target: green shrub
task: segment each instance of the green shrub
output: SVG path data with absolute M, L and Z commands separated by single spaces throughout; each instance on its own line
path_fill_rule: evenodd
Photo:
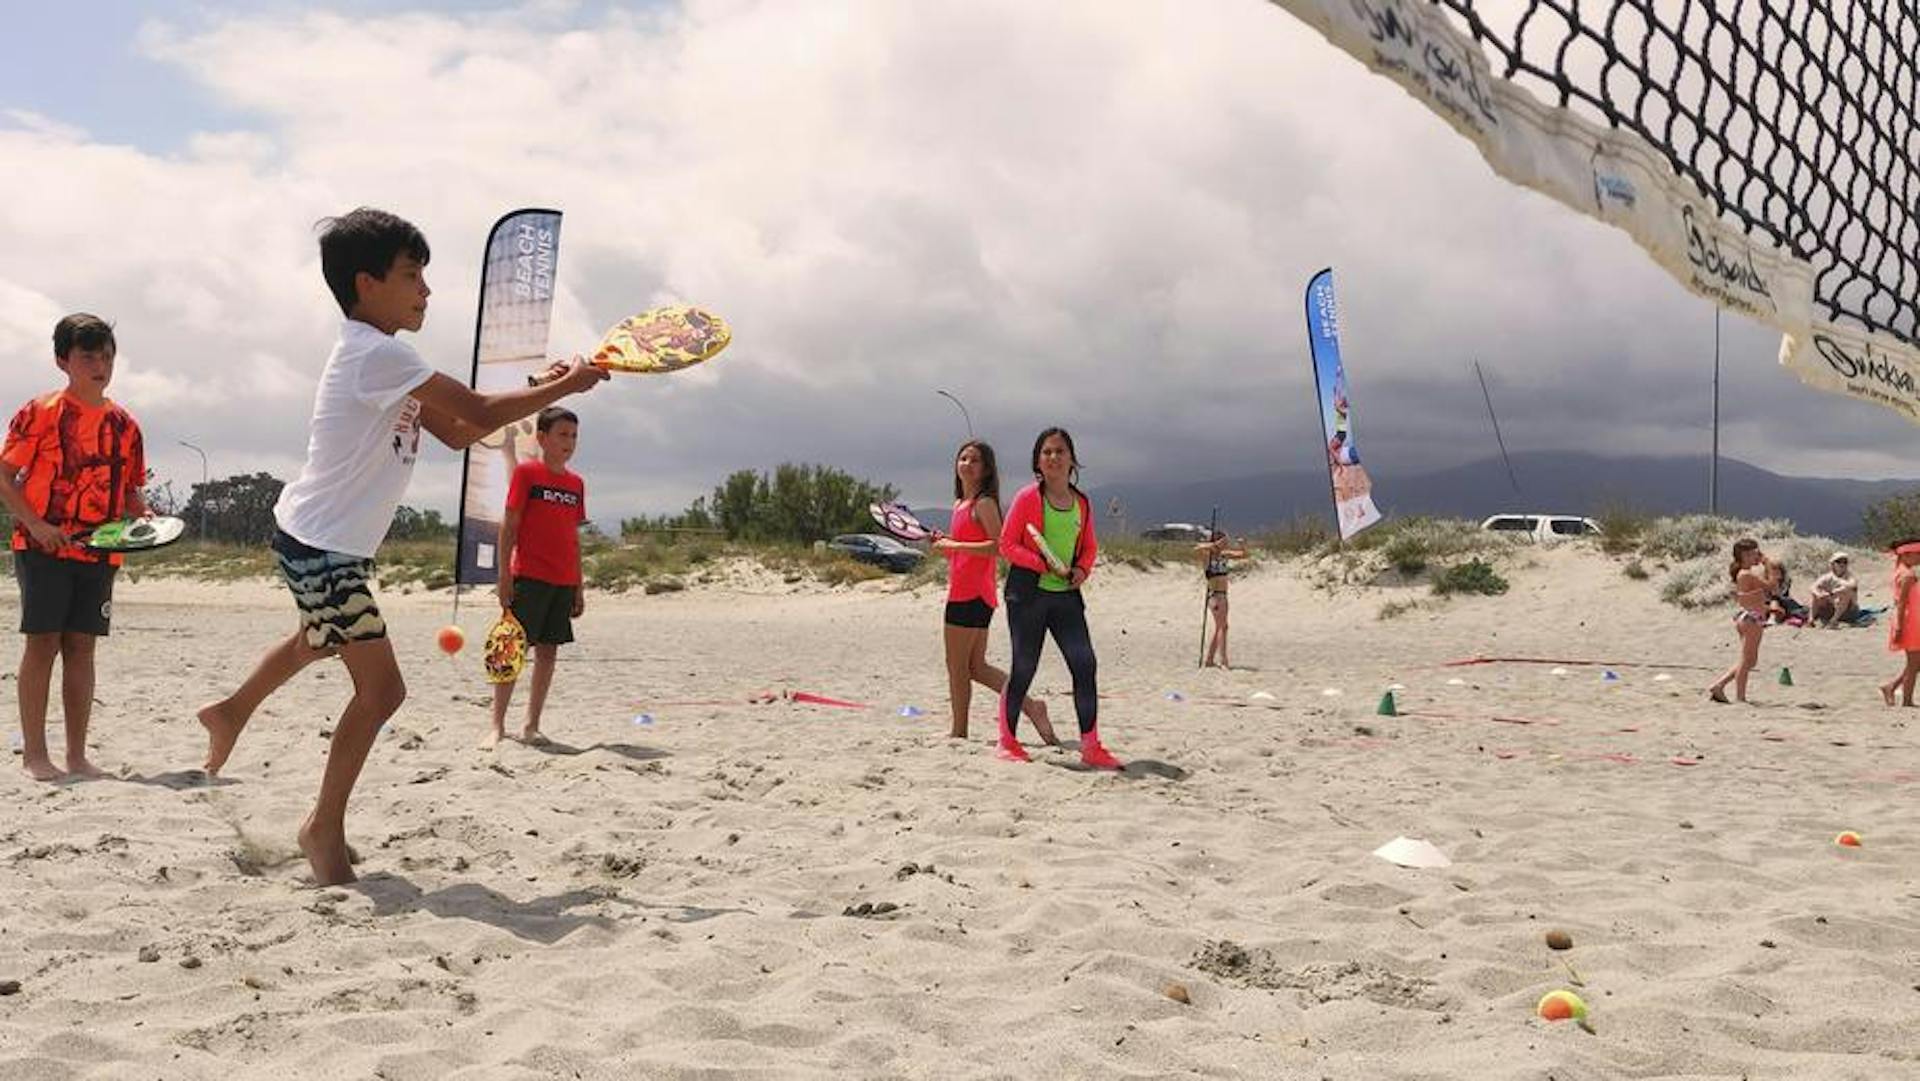
M 1277 529 L 1253 538 L 1255 547 L 1283 556 L 1291 557 L 1319 553 L 1336 543 L 1337 535 L 1324 515 L 1297 515 Z
M 1655 523 L 1653 516 L 1634 508 L 1624 501 L 1609 500 L 1595 513 L 1594 520 L 1603 532 L 1598 542 L 1602 551 L 1613 556 L 1634 552 Z
M 1628 578 L 1634 580 L 1646 580 L 1651 576 L 1640 559 L 1636 558 L 1626 564 L 1623 568 L 1623 574 Z
M 1434 575 L 1433 592 L 1443 596 L 1459 593 L 1469 593 L 1487 595 L 1500 595 L 1508 591 L 1509 583 L 1497 573 L 1491 564 L 1476 558 L 1465 563 L 1446 567 Z
M 1920 537 L 1920 491 L 1879 501 L 1866 507 L 1862 514 L 1862 539 L 1874 549 L 1888 549 L 1900 542 Z
M 1381 549 L 1382 554 L 1389 564 L 1405 578 L 1415 577 L 1427 569 L 1432 547 L 1426 538 L 1412 532 L 1402 532 L 1391 537 Z
M 1416 610 L 1422 607 L 1422 602 L 1411 600 L 1404 600 L 1400 601 L 1390 601 L 1382 605 L 1377 614 L 1377 620 L 1382 621 L 1393 619 L 1407 612 Z

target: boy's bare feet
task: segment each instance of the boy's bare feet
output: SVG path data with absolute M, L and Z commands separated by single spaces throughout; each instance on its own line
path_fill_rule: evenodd
M 1024 711 L 1045 744 L 1051 746 L 1060 746 L 1059 741 L 1051 725 L 1048 709 L 1044 701 L 1034 699 L 1031 710 Z
M 23 767 L 31 778 L 38 781 L 52 781 L 61 779 L 64 775 L 63 771 L 53 764 L 49 757 L 32 758 L 23 758 Z
M 1894 688 L 1889 686 L 1881 686 L 1879 690 L 1885 705 L 1889 707 L 1895 706 Z
M 478 744 L 479 749 L 490 751 L 496 749 L 498 744 L 506 737 L 504 731 L 500 729 L 492 729 Z
M 228 759 L 236 744 L 244 722 L 236 722 L 226 711 L 224 701 L 207 704 L 198 711 L 197 717 L 208 733 L 208 752 L 203 768 L 209 776 L 217 775 Z
M 551 741 L 535 727 L 526 727 L 521 733 L 519 739 L 524 743 L 530 746 L 544 746 L 549 745 Z
M 351 866 L 351 854 L 343 833 L 332 833 L 320 830 L 309 817 L 298 833 L 299 845 L 309 861 L 317 885 L 326 886 L 337 885 L 356 881 L 357 877 Z
M 68 755 L 66 765 L 66 771 L 71 776 L 84 779 L 97 779 L 107 776 L 106 772 L 93 764 L 82 755 Z
M 1729 700 L 1727 699 L 1719 688 L 1712 688 L 1707 693 L 1707 697 L 1712 701 L 1719 704 L 1729 704 Z

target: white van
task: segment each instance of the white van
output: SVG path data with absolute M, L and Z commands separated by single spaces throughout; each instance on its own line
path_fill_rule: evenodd
M 1549 543 L 1573 539 L 1584 536 L 1600 536 L 1603 530 L 1592 519 L 1578 516 L 1545 514 L 1498 514 L 1487 518 L 1480 524 L 1483 530 L 1496 532 L 1525 534 L 1534 542 Z

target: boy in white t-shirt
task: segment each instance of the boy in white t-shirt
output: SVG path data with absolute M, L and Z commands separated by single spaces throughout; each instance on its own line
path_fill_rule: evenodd
M 378 730 L 405 701 L 405 684 L 371 589 L 373 558 L 409 481 L 422 427 L 455 450 L 607 377 L 577 358 L 562 378 L 539 387 L 482 395 L 426 364 L 412 347 L 394 338 L 397 331 L 421 329 L 430 293 L 423 272 L 431 254 L 422 233 L 409 223 L 383 211 L 362 208 L 323 222 L 319 240 L 323 275 L 346 317 L 316 392 L 306 465 L 276 502 L 274 551 L 300 611 L 301 629 L 273 646 L 234 693 L 201 709 L 197 715 L 210 734 L 206 770 L 212 776 L 224 765 L 252 714 L 264 699 L 312 661 L 338 654 L 350 673 L 354 691 L 334 729 L 317 803 L 299 831 L 299 842 L 320 885 L 354 880 L 343 824 L 347 802 Z

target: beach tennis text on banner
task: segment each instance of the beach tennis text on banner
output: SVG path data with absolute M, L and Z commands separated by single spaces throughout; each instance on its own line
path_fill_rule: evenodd
M 555 210 L 525 209 L 506 214 L 493 226 L 485 248 L 470 386 L 486 394 L 526 387 L 528 378 L 548 366 L 547 347 L 557 263 L 561 213 Z M 498 581 L 497 551 L 501 520 L 512 471 L 519 462 L 540 456 L 531 417 L 489 434 L 467 449 L 462 479 L 456 584 L 483 585 Z
M 1874 54 L 1887 63 L 1916 22 L 1914 7 L 1855 0 L 1829 5 L 1725 5 L 1706 0 L 1622 0 L 1568 5 L 1558 0 L 1483 6 L 1521 17 L 1487 22 L 1471 0 L 1272 0 L 1380 75 L 1392 80 L 1476 145 L 1497 174 L 1625 231 L 1684 287 L 1720 306 L 1781 330 L 1780 362 L 1807 385 L 1884 406 L 1920 424 L 1920 347 L 1914 340 L 1916 294 L 1912 291 L 1911 200 L 1900 187 L 1915 169 L 1902 157 L 1885 164 L 1874 148 L 1907 146 L 1915 115 L 1909 103 L 1882 109 Z M 1575 99 L 1613 118 L 1606 124 L 1566 106 Z M 1802 126 L 1851 136 L 1801 140 Z M 1795 236 L 1814 260 L 1768 234 Z M 1731 63 L 1743 73 L 1740 81 L 1719 76 Z M 1667 146 L 1647 137 L 1663 130 Z
M 1329 267 L 1313 277 L 1306 288 L 1306 313 L 1317 399 L 1323 427 L 1323 436 L 1336 515 L 1342 541 L 1349 538 L 1382 519 L 1371 497 L 1371 482 L 1363 464 L 1354 437 L 1350 396 L 1338 339 L 1339 321 L 1333 286 L 1333 274 Z

